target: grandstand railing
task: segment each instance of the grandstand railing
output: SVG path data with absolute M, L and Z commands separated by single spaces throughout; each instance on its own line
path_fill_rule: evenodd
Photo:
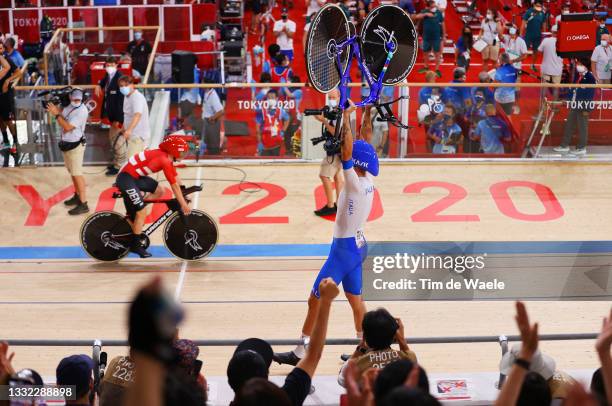
M 517 335 L 501 336 L 489 335 L 485 336 L 411 337 L 406 339 L 409 344 L 449 344 L 472 343 L 498 343 L 502 341 L 516 342 L 520 342 L 521 338 Z M 99 341 L 105 346 L 121 347 L 129 345 L 127 340 L 115 340 L 111 339 L 107 340 L 99 339 L 94 340 L 32 339 L 0 339 L 0 341 L 5 341 L 12 346 L 91 346 L 94 342 Z M 558 341 L 581 340 L 589 340 L 596 339 L 597 333 L 577 333 L 569 334 L 542 334 L 538 337 L 540 341 Z M 236 346 L 244 340 L 240 339 L 199 339 L 197 340 L 192 340 L 197 346 L 214 346 L 219 347 L 232 346 Z M 285 346 L 304 344 L 299 339 L 265 339 L 270 345 Z M 338 338 L 334 339 L 327 339 L 325 345 L 355 345 L 359 344 L 359 340 L 352 338 Z
M 389 125 L 388 143 L 384 157 L 397 159 L 414 158 L 418 159 L 445 158 L 489 159 L 534 157 L 537 150 L 540 159 L 563 160 L 576 160 L 575 156 L 554 154 L 552 148 L 560 143 L 570 106 L 562 92 L 574 87 L 595 89 L 596 109 L 590 116 L 588 159 L 609 162 L 612 158 L 612 85 L 592 85 L 529 83 L 506 84 L 500 83 L 402 83 L 393 89 L 393 97 L 406 93 L 410 98 L 404 103 L 395 103 L 393 108 L 397 117 L 412 127 L 404 133 L 399 129 Z M 420 109 L 419 91 L 425 87 L 444 89 L 451 87 L 458 88 L 487 88 L 492 92 L 499 88 L 514 88 L 521 91 L 516 104 L 521 110 L 516 114 L 507 115 L 496 102 L 498 115 L 503 118 L 511 130 L 511 142 L 504 144 L 505 154 L 485 154 L 477 152 L 465 152 L 462 144 L 455 154 L 433 154 L 426 136 L 427 123 L 418 123 L 416 111 Z M 227 144 L 226 152 L 217 156 L 199 156 L 198 158 L 224 159 L 229 158 L 258 158 L 256 136 L 257 99 L 256 94 L 263 88 L 285 88 L 288 84 L 276 83 L 235 83 L 217 84 L 195 83 L 191 84 L 151 83 L 153 67 L 150 59 L 145 80 L 149 82 L 136 86 L 149 94 L 151 101 L 156 91 L 168 91 L 171 96 L 170 123 L 182 112 L 180 97 L 187 96 L 193 100 L 204 97 L 204 91 L 214 88 L 222 92 L 226 98 L 223 130 Z M 275 159 L 308 160 L 320 159 L 325 155 L 321 146 L 311 147 L 309 140 L 321 135 L 320 124 L 312 117 L 303 116 L 301 122 L 300 155 L 294 155 L 292 150 L 283 148 L 280 156 Z M 322 107 L 326 102 L 326 96 L 317 92 L 305 83 L 292 83 L 290 87 L 301 89 L 304 96 L 298 110 Z M 25 93 L 61 88 L 61 86 L 21 86 L 16 86 L 18 97 L 32 97 Z M 190 129 L 197 135 L 201 134 L 200 107 L 196 106 L 192 117 L 184 122 L 191 122 Z M 91 142 L 91 148 L 100 147 L 99 160 L 92 160 L 87 163 L 104 163 L 106 159 L 102 144 Z M 352 99 L 358 99 L 362 83 L 351 83 Z M 101 129 L 95 125 L 90 125 L 87 132 L 93 136 L 102 136 Z M 556 104 L 543 102 L 553 100 L 553 90 L 559 91 L 562 102 Z M 362 114 L 358 109 L 353 120 L 355 124 L 360 122 Z M 92 89 L 94 85 L 77 83 L 81 88 Z M 550 125 L 545 128 L 546 117 L 550 118 Z M 52 162 L 41 158 L 40 163 L 47 164 Z M 463 129 L 464 136 L 470 131 Z M 540 121 L 535 120 L 541 114 Z M 538 149 L 541 142 L 542 150 Z

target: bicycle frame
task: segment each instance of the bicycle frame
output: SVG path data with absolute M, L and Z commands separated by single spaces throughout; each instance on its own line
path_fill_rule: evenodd
M 353 57 L 356 58 L 361 72 L 365 77 L 367 83 L 370 89 L 369 95 L 360 102 L 355 104 L 358 107 L 363 107 L 369 104 L 375 104 L 378 102 L 383 85 L 383 81 L 390 62 L 394 54 L 395 48 L 395 44 L 391 41 L 387 42 L 386 46 L 389 50 L 382 70 L 377 80 L 374 80 L 368 67 L 362 62 L 360 46 L 357 40 L 357 36 L 353 35 L 340 43 L 336 45 L 336 63 L 341 76 L 341 81 L 338 87 L 340 94 L 339 106 L 340 110 L 344 110 L 348 97 L 348 84 L 350 80 L 350 71 L 352 64 Z M 342 72 L 342 65 L 340 57 L 346 50 L 347 46 L 351 53 L 346 67 Z

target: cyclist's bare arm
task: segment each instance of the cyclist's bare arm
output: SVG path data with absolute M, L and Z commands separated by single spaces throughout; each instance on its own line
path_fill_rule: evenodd
M 357 138 L 366 141 L 367 143 L 371 143 L 372 133 L 373 131 L 372 126 L 371 111 L 370 107 L 366 106 L 364 112 L 360 130 L 358 133 Z
M 344 162 L 352 160 L 353 140 L 353 135 L 350 126 L 350 116 L 352 112 L 356 110 L 354 103 L 348 99 L 349 107 L 344 110 L 342 123 L 343 127 L 342 130 L 343 138 L 343 142 L 341 152 L 341 158 Z
M 178 181 L 175 183 L 171 184 L 171 188 L 173 192 L 174 195 L 179 203 L 184 214 L 189 214 L 191 211 L 183 195 L 180 187 L 180 183 Z

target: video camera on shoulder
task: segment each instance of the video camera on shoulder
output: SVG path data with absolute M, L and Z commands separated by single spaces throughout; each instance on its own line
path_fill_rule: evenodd
M 81 89 L 70 86 L 67 86 L 60 89 L 57 89 L 40 92 L 38 93 L 38 97 L 44 98 L 41 101 L 43 108 L 46 109 L 49 103 L 59 106 L 63 108 L 70 105 L 70 96 L 73 91 L 77 90 L 83 93 L 82 103 L 86 103 L 90 95 Z

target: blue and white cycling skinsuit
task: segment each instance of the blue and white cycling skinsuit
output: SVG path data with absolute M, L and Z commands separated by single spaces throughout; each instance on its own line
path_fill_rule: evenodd
M 318 287 L 321 280 L 328 277 L 332 278 L 336 284 L 342 283 L 344 291 L 353 295 L 360 295 L 362 290 L 362 263 L 367 255 L 367 243 L 363 233 L 363 229 L 371 209 L 374 193 L 373 177 L 368 171 L 364 177 L 359 177 L 353 168 L 353 160 L 342 161 L 345 178 L 345 185 L 338 198 L 336 220 L 334 226 L 334 236 L 329 255 L 315 281 L 312 292 L 318 299 L 319 295 Z

